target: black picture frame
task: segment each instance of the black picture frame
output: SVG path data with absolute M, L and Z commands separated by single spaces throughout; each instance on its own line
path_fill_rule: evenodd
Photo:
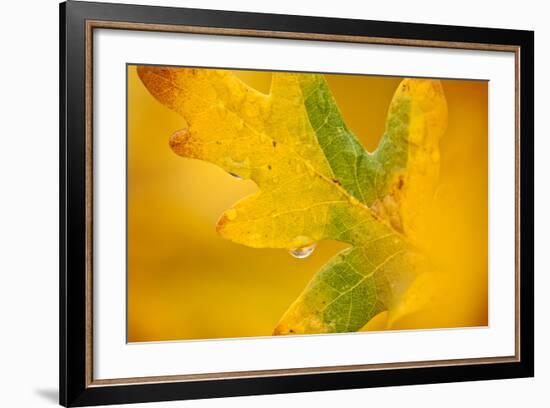
M 60 316 L 60 403 L 65 406 L 79 406 L 128 403 L 344 389 L 527 377 L 534 376 L 534 32 L 528 31 L 358 20 L 145 6 L 69 1 L 60 5 Z M 519 114 L 517 126 L 522 140 L 516 159 L 520 187 L 517 199 L 520 203 L 517 236 L 521 251 L 516 261 L 520 271 L 518 279 L 518 351 L 520 358 L 514 361 L 485 364 L 468 363 L 373 370 L 284 375 L 268 375 L 253 377 L 206 380 L 94 385 L 87 370 L 90 364 L 87 349 L 90 339 L 88 308 L 91 301 L 86 272 L 89 237 L 87 233 L 87 184 L 86 161 L 89 152 L 86 140 L 87 123 L 86 70 L 86 31 L 88 21 L 98 21 L 203 27 L 289 33 L 316 34 L 330 36 L 349 36 L 420 41 L 494 45 L 516 47 L 519 66 L 517 105 Z

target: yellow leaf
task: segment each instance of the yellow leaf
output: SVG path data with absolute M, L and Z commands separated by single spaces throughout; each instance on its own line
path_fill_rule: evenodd
M 275 330 L 275 334 L 357 331 L 379 312 L 395 308 L 411 283 L 426 266 L 427 261 L 415 244 L 415 232 L 419 227 L 418 216 L 425 202 L 430 199 L 437 182 L 439 167 L 439 140 L 446 127 L 446 103 L 439 80 L 405 79 L 398 88 L 389 110 L 385 134 L 374 154 L 367 152 L 346 126 L 323 76 L 314 74 L 274 73 L 270 92 L 267 96 L 245 85 L 227 71 L 221 70 L 140 66 L 137 73 L 149 91 L 163 104 L 181 114 L 189 126 L 171 136 L 170 146 L 180 156 L 205 160 L 217 165 L 234 175 L 252 180 L 259 186 L 260 192 L 241 200 L 223 214 L 216 228 L 224 238 L 256 248 L 283 248 L 299 252 L 323 239 L 338 240 L 352 245 L 328 262 L 313 278 L 308 286 L 283 317 Z

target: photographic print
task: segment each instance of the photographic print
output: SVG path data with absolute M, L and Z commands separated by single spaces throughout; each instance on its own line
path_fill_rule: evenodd
M 86 2 L 68 2 L 60 4 L 60 297 L 60 401 L 65 407 L 425 384 L 534 376 L 533 145 L 534 35 L 533 31 L 436 25 Z
M 127 64 L 127 342 L 141 342 L 359 332 L 392 330 L 488 326 L 488 81 L 477 80 L 414 78 L 298 72 L 280 72 Z

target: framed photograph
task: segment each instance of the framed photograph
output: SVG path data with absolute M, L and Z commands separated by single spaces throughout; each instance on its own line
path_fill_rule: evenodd
M 67 1 L 60 6 L 60 185 L 60 404 L 80 406 L 522 377 L 534 375 L 533 296 L 533 195 L 534 33 L 525 31 Z

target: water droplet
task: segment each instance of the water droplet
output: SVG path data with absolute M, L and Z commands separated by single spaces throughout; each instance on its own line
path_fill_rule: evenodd
M 243 180 L 243 177 L 242 177 L 237 174 L 230 172 L 229 171 L 229 175 L 230 175 L 234 178 L 239 180 Z
M 233 220 L 237 218 L 237 211 L 234 209 L 230 209 L 226 211 L 225 214 L 228 220 Z
M 290 249 L 289 252 L 293 257 L 300 259 L 306 258 L 312 254 L 315 249 L 317 245 L 317 243 L 313 243 L 313 244 L 296 248 Z

